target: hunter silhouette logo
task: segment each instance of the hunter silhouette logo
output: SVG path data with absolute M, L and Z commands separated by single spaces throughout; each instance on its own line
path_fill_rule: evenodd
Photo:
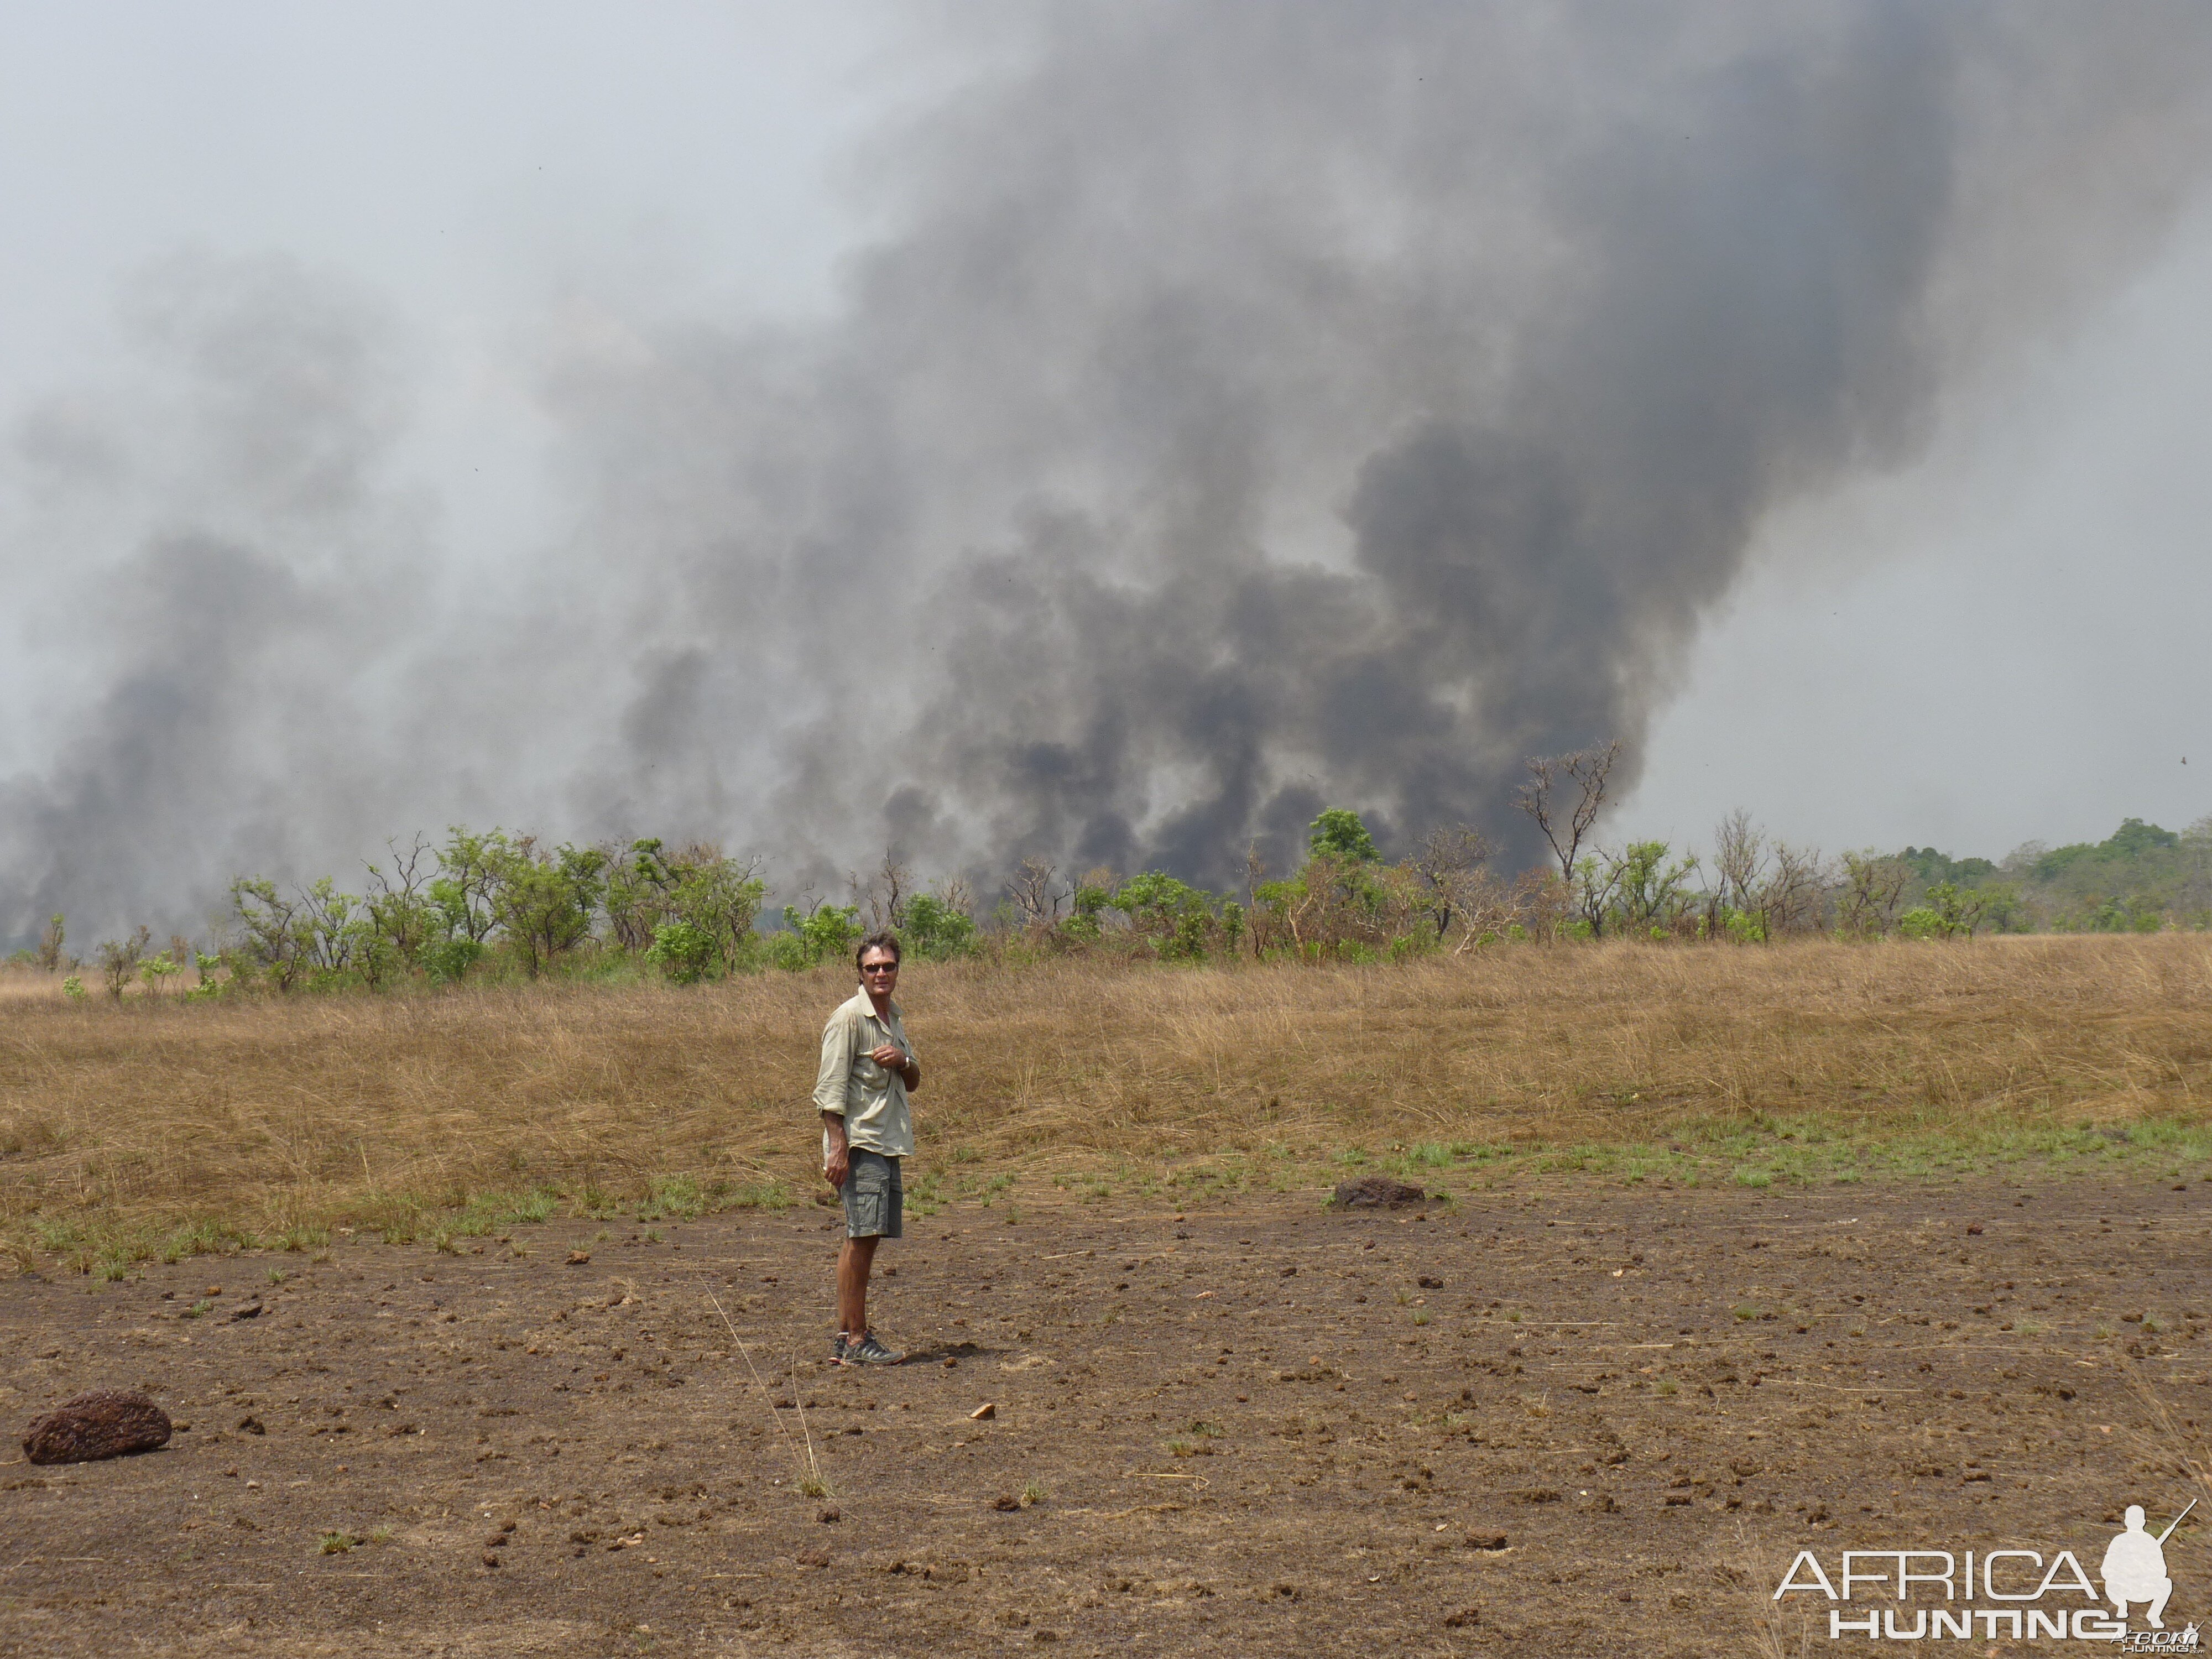
M 1845 1549 L 1832 1577 L 1813 1550 L 1800 1550 L 1772 1595 L 1777 1602 L 1794 1594 L 1811 1594 L 1829 1601 L 1829 1638 L 1861 1636 L 1875 1640 L 1972 1639 L 2066 1639 L 2115 1644 L 2122 1653 L 2194 1654 L 2205 1652 L 2197 1624 L 2169 1632 L 2163 1617 L 2174 1589 L 2164 1548 L 2197 1504 L 2193 1499 L 2160 1531 L 2149 1531 L 2142 1505 L 2127 1507 L 2122 1531 L 2110 1539 L 2099 1565 L 2101 1592 L 2074 1551 L 2006 1548 L 1957 1552 L 1937 1548 Z M 2138 1608 L 2147 1628 L 2130 1629 L 2130 1615 Z
M 2166 1570 L 2162 1546 L 2195 1504 L 2193 1498 L 2189 1506 L 2154 1538 L 2145 1530 L 2145 1512 L 2141 1505 L 2129 1505 L 2124 1516 L 2124 1530 L 2112 1540 L 2104 1554 L 2100 1570 L 2106 1594 L 2121 1620 L 2127 1620 L 2130 1602 L 2147 1602 L 2146 1619 L 2154 1630 L 2163 1630 L 2163 1613 L 2173 1587 Z

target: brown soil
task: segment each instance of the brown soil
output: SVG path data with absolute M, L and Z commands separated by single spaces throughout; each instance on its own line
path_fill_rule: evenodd
M 325 1261 L 261 1254 L 150 1266 L 134 1283 L 0 1281 L 0 1410 L 10 1429 L 90 1386 L 144 1387 L 178 1419 L 167 1449 L 97 1465 L 0 1468 L 0 1650 L 11 1654 L 902 1654 L 998 1651 L 1053 1642 L 1055 1653 L 1749 1653 L 1773 1575 L 1796 1549 L 2063 1537 L 2091 1559 L 2127 1500 L 2169 1514 L 2186 1498 L 2172 1455 L 2153 1455 L 2136 1370 L 2185 1419 L 2204 1425 L 2205 1185 L 1990 1182 L 1793 1191 L 1564 1189 L 1509 1193 L 1419 1216 L 1323 1212 L 1311 1195 L 1176 1216 L 950 1209 L 883 1251 L 878 1327 L 916 1350 L 902 1368 L 841 1372 L 823 1366 L 834 1219 L 814 1207 L 644 1229 L 561 1222 L 465 1254 L 341 1242 Z M 2194 1527 L 2180 1534 L 2169 1625 L 2206 1615 L 2212 1574 Z M 796 1491 L 809 1436 L 831 1495 Z M 757 1387 L 708 1295 L 719 1296 L 765 1381 Z

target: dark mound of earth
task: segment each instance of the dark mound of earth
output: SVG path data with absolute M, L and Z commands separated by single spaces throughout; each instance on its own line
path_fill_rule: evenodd
M 171 1419 L 147 1395 L 133 1390 L 99 1389 L 78 1395 L 30 1423 L 21 1441 L 27 1457 L 32 1464 L 45 1465 L 92 1462 L 159 1448 L 167 1443 L 172 1434 Z
M 1341 1183 L 1334 1189 L 1330 1205 L 1335 1208 L 1397 1207 L 1425 1204 L 1426 1194 L 1423 1188 L 1378 1175 Z

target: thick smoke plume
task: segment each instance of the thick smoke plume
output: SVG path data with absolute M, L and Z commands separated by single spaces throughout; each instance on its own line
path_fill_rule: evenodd
M 562 331 L 538 365 L 574 531 L 526 566 L 462 579 L 394 459 L 404 357 L 361 305 L 271 268 L 174 273 L 146 333 L 173 365 L 179 438 L 88 404 L 45 410 L 21 428 L 11 581 L 55 556 L 98 567 L 100 669 L 54 714 L 64 739 L 0 793 L 0 935 L 27 933 L 53 908 L 133 921 L 203 906 L 232 870 L 334 868 L 390 830 L 490 816 L 570 834 L 691 833 L 770 851 L 787 880 L 824 879 L 892 846 L 921 866 L 993 874 L 1024 855 L 1226 882 L 1255 840 L 1279 863 L 1321 805 L 1357 805 L 1387 841 L 1457 820 L 1514 836 L 1506 805 L 1522 757 L 1618 735 L 1632 759 L 1702 615 L 1729 588 L 1761 520 L 1779 503 L 1914 455 L 1950 386 L 2134 267 L 2204 176 L 2212 14 L 2200 6 L 1335 4 L 1122 4 L 951 15 L 993 66 L 863 158 L 896 228 L 855 261 L 837 320 L 815 330 L 631 325 Z

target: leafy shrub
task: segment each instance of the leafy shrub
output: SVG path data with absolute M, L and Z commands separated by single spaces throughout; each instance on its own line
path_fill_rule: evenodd
M 421 954 L 421 962 L 434 984 L 454 983 L 465 979 L 486 948 L 478 941 L 464 935 L 441 938 L 425 946 Z
M 857 906 L 819 905 L 803 914 L 794 906 L 784 906 L 782 915 L 789 932 L 779 934 L 771 941 L 770 957 L 775 965 L 797 971 L 849 955 L 861 934 Z
M 136 973 L 150 939 L 150 930 L 142 926 L 124 941 L 103 941 L 98 948 L 102 974 L 111 998 L 119 1001 L 125 987 Z
M 924 960 L 944 961 L 967 954 L 974 947 L 978 929 L 972 918 L 937 896 L 920 893 L 906 904 L 901 940 Z
M 654 930 L 652 945 L 644 954 L 647 960 L 656 964 L 671 981 L 680 984 L 694 984 L 708 975 L 717 957 L 716 940 L 702 928 L 681 920 L 660 923 Z
M 495 880 L 491 894 L 491 912 L 502 933 L 514 946 L 527 975 L 535 978 L 588 938 L 604 892 L 608 855 L 598 848 L 578 848 L 566 842 L 553 849 L 539 849 L 533 837 L 523 836 L 496 849 L 490 866 Z

